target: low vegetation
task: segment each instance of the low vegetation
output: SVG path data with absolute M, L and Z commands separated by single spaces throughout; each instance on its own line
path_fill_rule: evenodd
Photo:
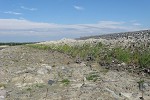
M 70 81 L 69 79 L 64 79 L 60 82 L 63 83 L 65 85 L 69 85 Z
M 143 52 L 139 57 L 139 63 L 141 68 L 148 68 L 150 65 L 150 50 L 147 50 Z
M 115 47 L 117 48 L 113 48 L 112 52 L 111 52 L 114 58 L 115 58 L 120 61 L 127 63 L 129 63 L 131 59 L 131 53 L 128 49 L 124 49 L 120 47 Z
M 28 45 L 28 46 L 39 49 L 46 50 L 55 50 L 60 52 L 65 53 L 72 56 L 73 57 L 79 57 L 85 60 L 87 56 L 92 56 L 93 58 L 97 58 L 98 56 L 98 55 L 102 49 L 103 48 L 103 44 L 101 43 L 99 43 L 94 45 L 88 44 L 79 45 L 71 46 L 66 44 L 64 45 L 48 45 L 38 44 L 34 44 Z
M 87 75 L 86 79 L 90 81 L 94 81 L 95 82 L 98 78 L 99 76 L 95 73 L 89 73 L 91 74 Z
M 140 49 L 135 47 L 134 49 L 129 48 L 117 47 L 111 48 L 111 49 L 100 42 L 96 44 L 88 44 L 88 43 L 81 45 L 77 45 L 71 46 L 66 44 L 64 45 L 52 45 L 36 44 L 32 44 L 28 45 L 28 46 L 39 49 L 44 50 L 52 50 L 68 54 L 75 58 L 80 58 L 82 60 L 90 60 L 98 62 L 103 61 L 105 61 L 105 63 L 111 64 L 112 60 L 116 60 L 120 63 L 124 62 L 124 63 L 128 64 L 132 64 L 131 63 L 136 65 L 140 67 L 138 68 L 148 68 L 149 65 L 150 67 L 150 49 L 148 48 L 140 48 Z
M 0 46 L 6 45 L 10 46 L 23 45 L 30 44 L 34 44 L 36 42 L 21 42 L 23 43 L 19 42 L 10 42 L 6 43 L 0 43 Z

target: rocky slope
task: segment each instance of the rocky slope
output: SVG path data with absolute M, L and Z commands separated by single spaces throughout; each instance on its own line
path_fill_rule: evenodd
M 26 46 L 14 46 L 12 47 L 3 47 L 0 51 L 0 100 L 142 100 L 142 92 L 143 94 L 144 100 L 150 100 L 150 81 L 149 77 L 139 75 L 122 70 L 116 71 L 118 70 L 109 70 L 103 67 L 98 63 L 93 61 L 93 62 L 82 61 L 81 63 L 75 63 L 76 59 L 66 54 L 51 50 L 41 50 L 33 48 Z M 69 39 L 65 39 L 58 41 L 44 42 L 39 44 L 47 44 L 45 45 L 53 44 L 60 45 L 64 44 L 75 45 L 81 45 L 85 43 L 94 43 L 101 42 L 105 44 L 110 47 L 113 47 L 117 45 L 129 46 L 134 43 L 137 43 L 135 38 L 131 38 L 125 39 L 126 38 L 110 39 L 102 38 L 100 39 L 76 40 Z M 149 46 L 149 37 L 144 40 L 148 42 L 144 45 Z M 125 63 L 120 63 L 120 66 L 125 66 Z M 138 85 L 142 83 L 142 88 Z M 141 41 L 143 41 L 142 37 Z
M 147 38 L 147 40 L 150 36 L 150 30 L 143 30 L 139 31 L 127 32 L 115 33 L 107 34 L 94 36 L 84 37 L 79 38 L 76 40 L 85 40 L 91 38 L 100 39 L 98 38 L 109 39 L 113 39 L 124 38 L 128 39 L 131 38 L 140 39 Z

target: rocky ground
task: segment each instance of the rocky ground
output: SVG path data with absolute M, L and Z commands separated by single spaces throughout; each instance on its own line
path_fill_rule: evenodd
M 77 40 L 85 40 L 91 38 L 100 39 L 98 38 L 109 39 L 107 40 L 113 39 L 124 38 L 128 39 L 131 38 L 129 39 L 133 38 L 137 39 L 146 38 L 148 39 L 150 36 L 150 30 L 142 30 L 140 31 L 126 32 L 114 33 L 101 35 L 93 36 L 85 37 L 77 38 Z
M 9 47 L 1 47 L 0 52 L 0 100 L 142 100 L 142 93 L 145 100 L 150 100 L 150 80 L 149 76 L 145 76 L 139 75 L 125 71 L 110 70 L 106 69 L 99 64 L 95 62 L 89 62 L 83 61 L 80 63 L 76 63 L 74 58 L 62 53 L 56 51 L 48 50 L 42 50 L 36 49 L 26 46 L 13 46 Z M 125 46 L 134 41 L 133 39 L 123 40 L 119 39 L 115 40 L 101 39 L 77 40 L 66 39 L 54 42 L 45 42 L 41 44 L 58 44 L 58 45 L 67 43 L 71 45 L 78 44 L 82 44 L 86 42 L 92 43 L 99 42 L 99 41 L 108 45 L 108 46 L 123 45 Z M 121 62 L 120 66 L 125 66 L 125 64 Z M 146 42 L 148 46 L 149 41 L 149 37 Z M 138 86 L 142 83 L 143 86 Z M 121 41 L 118 45 L 118 41 Z

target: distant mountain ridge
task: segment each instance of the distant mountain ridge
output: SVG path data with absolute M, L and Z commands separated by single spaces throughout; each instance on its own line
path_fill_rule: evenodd
M 129 32 L 125 32 L 115 33 L 105 34 L 101 35 L 89 36 L 84 37 L 76 38 L 76 40 L 84 40 L 92 38 L 97 39 L 101 38 L 106 39 L 111 39 L 126 38 L 131 38 L 131 37 L 139 39 L 142 38 L 150 38 L 150 29 L 148 30 L 144 30 Z

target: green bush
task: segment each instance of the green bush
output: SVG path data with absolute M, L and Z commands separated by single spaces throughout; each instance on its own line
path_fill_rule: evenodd
M 90 81 L 94 81 L 95 82 L 98 78 L 99 76 L 95 73 L 91 73 L 85 78 Z
M 53 47 L 41 44 L 30 44 L 28 45 L 27 46 L 38 49 L 44 50 L 48 50 Z
M 4 43 L 0 42 L 0 46 L 4 45 L 13 46 L 21 45 L 32 44 L 36 42 L 21 42 L 23 43 L 19 42 L 12 42 Z
M 60 82 L 64 84 L 64 85 L 68 85 L 70 82 L 70 80 L 66 79 L 64 79 Z
M 28 46 L 39 49 L 46 50 L 55 50 L 60 52 L 65 53 L 72 56 L 73 57 L 79 57 L 83 59 L 86 59 L 87 56 L 90 55 L 96 58 L 98 54 L 99 54 L 102 47 L 103 46 L 102 43 L 98 43 L 94 45 L 93 45 L 86 43 L 82 45 L 78 45 L 72 46 L 66 44 L 64 45 L 50 45 L 38 44 L 34 44 L 28 45 Z
M 25 90 L 29 91 L 33 90 L 29 87 Z
M 76 45 L 72 46 L 67 44 L 63 45 L 58 45 L 52 44 L 48 45 L 40 44 L 29 44 L 28 46 L 39 49 L 44 50 L 53 50 L 68 54 L 69 55 L 75 58 L 76 57 L 80 57 L 80 59 L 85 60 L 86 60 L 87 56 L 89 56 L 93 57 L 95 61 L 108 63 L 112 64 L 111 63 L 113 59 L 117 59 L 118 61 L 128 63 L 126 64 L 132 63 L 137 65 L 143 68 L 150 66 L 150 49 L 148 48 L 143 48 L 135 47 L 131 49 L 132 48 L 128 49 L 130 48 L 115 47 L 111 49 L 108 47 L 104 45 L 100 42 L 98 43 L 92 44 L 86 43 L 82 45 Z
M 139 51 L 138 52 L 137 50 L 133 52 L 131 56 L 132 62 L 134 64 L 138 65 L 139 63 L 140 54 Z
M 129 63 L 131 60 L 131 52 L 127 49 L 123 49 L 120 47 L 116 48 L 114 48 L 112 52 L 113 54 L 112 55 L 117 59 L 120 61 L 127 63 Z
M 141 68 L 146 68 L 150 67 L 150 51 L 145 51 L 140 55 L 139 60 L 139 64 Z

